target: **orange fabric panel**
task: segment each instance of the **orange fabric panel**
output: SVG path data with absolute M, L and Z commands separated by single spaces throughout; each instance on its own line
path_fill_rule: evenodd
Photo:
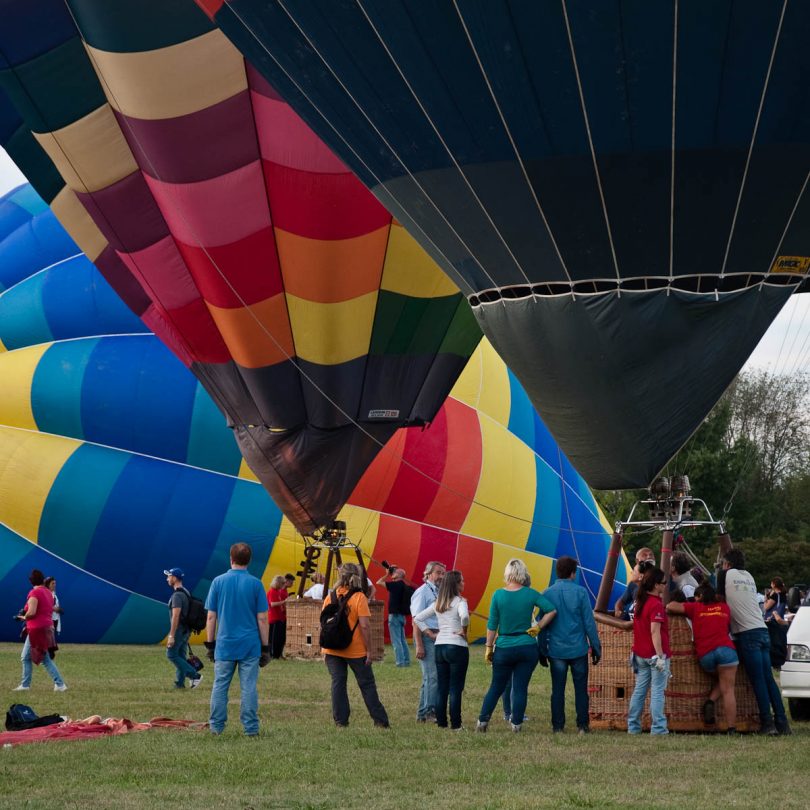
M 362 236 L 337 240 L 321 240 L 302 237 L 279 229 L 275 230 L 277 247 L 285 289 L 288 293 L 307 300 L 322 303 L 334 303 L 346 301 L 376 291 L 380 285 L 390 227 L 384 227 Z
M 490 576 L 490 571 L 492 563 L 492 544 L 486 541 L 459 534 L 455 563 L 454 567 L 463 572 L 465 583 L 464 596 L 467 600 L 471 611 L 478 608 L 479 612 L 487 613 L 489 605 L 479 606 L 480 601 L 486 591 Z
M 285 296 L 281 294 L 250 306 L 231 309 L 217 307 L 207 302 L 208 308 L 235 362 L 246 368 L 258 368 L 273 365 L 296 355 L 288 317 Z

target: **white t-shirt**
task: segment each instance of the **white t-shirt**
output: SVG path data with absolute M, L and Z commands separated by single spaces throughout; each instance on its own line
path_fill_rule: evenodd
M 469 623 L 469 613 L 467 600 L 457 595 L 452 601 L 449 609 L 438 614 L 435 609 L 435 602 L 414 616 L 413 620 L 422 631 L 426 630 L 430 626 L 424 621 L 435 614 L 438 621 L 438 634 L 434 644 L 439 645 L 449 644 L 468 647 L 468 642 L 464 636 L 459 634 Z
M 753 577 L 746 570 L 728 569 L 726 573 L 725 586 L 725 597 L 731 613 L 731 630 L 734 634 L 760 628 L 767 629 L 763 619 L 762 611 L 757 598 L 757 589 Z
M 324 584 L 314 584 L 304 593 L 304 597 L 311 598 L 319 600 L 323 600 Z

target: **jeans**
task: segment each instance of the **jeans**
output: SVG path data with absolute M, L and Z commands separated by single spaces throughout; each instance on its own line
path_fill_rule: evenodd
M 347 688 L 348 669 L 351 667 L 367 709 L 375 724 L 388 727 L 389 721 L 386 711 L 379 698 L 371 663 L 367 665 L 365 657 L 349 659 L 325 653 L 325 662 L 331 677 L 331 695 L 333 719 L 337 725 L 344 726 L 348 725 L 350 714 L 350 707 Z
M 764 727 L 772 725 L 775 721 L 777 728 L 783 728 L 788 724 L 780 691 L 772 675 L 770 656 L 770 636 L 766 628 L 757 628 L 736 634 L 734 638 L 739 659 L 746 671 L 756 698 L 760 716 L 760 724 Z
M 635 687 L 631 699 L 628 714 L 628 732 L 632 734 L 641 733 L 641 719 L 647 692 L 651 691 L 650 702 L 650 712 L 652 720 L 651 734 L 656 735 L 668 734 L 667 721 L 664 711 L 665 691 L 669 678 L 670 668 L 670 659 L 666 659 L 664 670 L 659 672 L 650 659 L 634 655 L 634 661 L 637 673 Z
M 577 728 L 587 729 L 589 725 L 589 701 L 587 688 L 588 684 L 588 658 L 587 654 L 583 656 L 571 659 L 549 658 L 549 662 L 552 682 L 551 705 L 552 726 L 554 730 L 562 730 L 565 725 L 565 692 L 568 671 L 570 667 L 574 686 Z
M 537 644 L 533 643 L 501 648 L 496 646 L 493 659 L 493 671 L 491 685 L 484 699 L 479 717 L 480 722 L 488 722 L 511 677 L 512 683 L 511 717 L 522 719 L 525 714 L 529 681 L 538 662 Z
M 511 720 L 512 706 L 512 678 L 510 678 L 506 685 L 503 695 L 503 711 L 505 720 Z
M 453 644 L 435 645 L 435 655 L 437 674 L 437 701 L 435 709 L 438 727 L 447 727 L 448 698 L 449 704 L 450 724 L 453 729 L 461 728 L 462 723 L 461 712 L 462 694 L 464 689 L 469 661 L 469 647 Z
M 255 657 L 237 661 L 226 661 L 216 660 L 214 664 L 215 677 L 211 695 L 209 729 L 214 733 L 221 733 L 226 725 L 228 710 L 228 692 L 234 674 L 238 666 L 241 695 L 240 719 L 246 735 L 251 736 L 258 734 L 259 728 L 258 705 L 258 691 L 257 687 L 259 668 L 259 657 Z
M 402 614 L 389 614 L 388 619 L 389 633 L 395 656 L 396 666 L 406 666 L 410 665 L 410 659 L 409 650 L 405 635 L 405 630 L 406 616 Z
M 184 686 L 185 678 L 193 679 L 197 679 L 197 671 L 187 662 L 188 652 L 188 641 L 190 634 L 190 630 L 179 626 L 176 631 L 174 645 L 166 648 L 166 657 L 175 667 L 176 673 L 175 682 L 175 686 L 180 687 Z
M 419 661 L 422 673 L 422 681 L 419 696 L 419 703 L 417 711 L 417 719 L 426 718 L 428 714 L 435 712 L 438 692 L 437 673 L 435 659 L 435 641 L 424 634 L 422 640 L 425 652 L 424 658 Z
M 278 660 L 282 657 L 284 648 L 286 643 L 286 620 L 282 621 L 271 622 L 269 625 L 271 657 Z
M 29 637 L 28 639 L 27 635 L 21 652 L 22 676 L 20 685 L 30 687 L 32 680 L 32 671 L 31 648 Z M 53 680 L 55 685 L 60 686 L 64 684 L 63 678 L 50 655 L 46 654 L 42 662 L 42 666 L 46 670 Z

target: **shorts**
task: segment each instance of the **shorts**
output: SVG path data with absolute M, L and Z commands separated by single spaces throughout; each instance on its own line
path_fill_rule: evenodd
M 709 673 L 714 673 L 718 667 L 737 665 L 739 662 L 737 654 L 734 648 L 725 646 L 721 646 L 716 648 L 703 656 L 699 659 L 699 663 L 702 669 Z

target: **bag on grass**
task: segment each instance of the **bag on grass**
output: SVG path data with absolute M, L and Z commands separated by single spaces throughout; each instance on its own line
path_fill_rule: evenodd
M 205 609 L 204 602 L 196 597 L 188 590 L 188 589 L 182 588 L 188 597 L 189 603 L 188 610 L 183 622 L 188 628 L 194 632 L 199 632 L 205 629 L 207 620 L 207 612 Z
M 191 666 L 198 672 L 204 668 L 204 664 L 200 658 L 194 654 L 190 646 L 189 647 L 189 654 L 187 658 L 187 663 Z
M 7 731 L 17 731 L 49 725 L 62 722 L 63 718 L 59 715 L 55 714 L 39 717 L 31 707 L 23 704 L 12 704 L 7 712 L 5 726 Z
M 322 610 L 320 616 L 320 635 L 319 642 L 321 647 L 338 650 L 346 649 L 351 644 L 357 624 L 351 629 L 348 619 L 348 601 L 356 593 L 362 592 L 358 589 L 350 589 L 346 595 L 338 597 L 335 590 L 330 591 L 330 602 Z

